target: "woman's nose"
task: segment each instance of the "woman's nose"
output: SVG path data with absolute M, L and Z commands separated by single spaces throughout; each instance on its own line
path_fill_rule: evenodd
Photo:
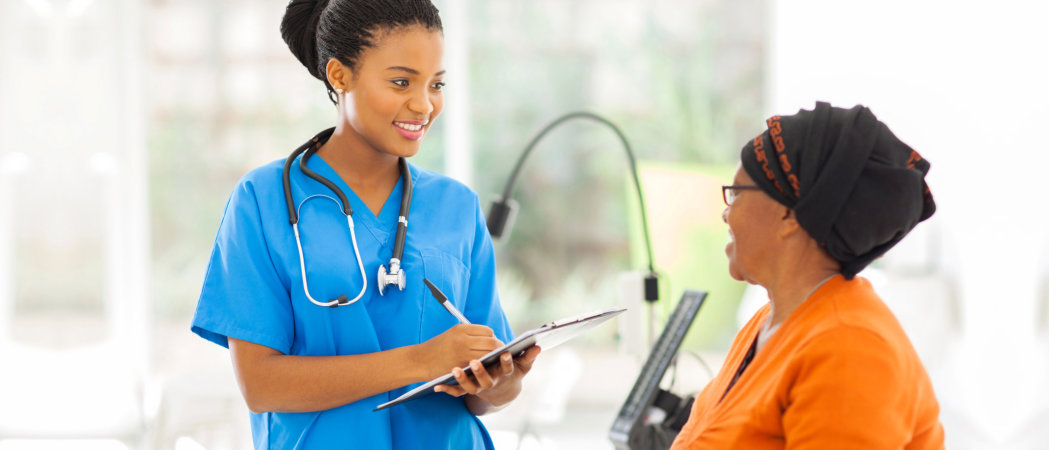
M 424 90 L 424 91 L 412 96 L 408 103 L 408 108 L 412 111 L 419 114 L 428 115 L 434 111 L 434 106 L 429 93 Z
M 728 218 L 729 208 L 727 205 L 723 210 L 722 214 L 722 218 L 724 223 L 728 224 Z

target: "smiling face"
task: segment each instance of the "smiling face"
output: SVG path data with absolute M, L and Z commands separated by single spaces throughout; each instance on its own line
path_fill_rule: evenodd
M 760 285 L 762 280 L 766 280 L 776 248 L 777 225 L 782 221 L 786 209 L 761 190 L 739 190 L 731 206 L 727 206 L 721 215 L 729 228 L 730 241 L 726 244 L 725 251 L 729 261 L 729 272 L 733 279 Z M 740 167 L 737 171 L 732 185 L 755 186 L 754 180 Z
M 375 33 L 374 45 L 361 52 L 354 71 L 333 59 L 328 70 L 329 82 L 337 89 L 342 89 L 339 99 L 340 116 L 346 130 L 372 151 L 399 157 L 410 157 L 418 152 L 422 140 L 443 108 L 443 37 L 440 31 L 429 30 L 422 26 L 412 26 Z

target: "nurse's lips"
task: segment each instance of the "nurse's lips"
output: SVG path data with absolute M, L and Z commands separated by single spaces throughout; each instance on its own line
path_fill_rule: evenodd
M 429 121 L 394 121 L 393 125 L 398 132 L 405 138 L 412 141 L 418 141 L 424 136 L 428 122 Z

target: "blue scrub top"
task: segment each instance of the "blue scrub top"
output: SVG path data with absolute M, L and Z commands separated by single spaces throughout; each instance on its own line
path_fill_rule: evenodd
M 472 323 L 487 325 L 503 343 L 512 339 L 512 332 L 499 302 L 495 281 L 495 257 L 477 195 L 461 183 L 435 173 L 411 167 L 414 189 L 402 264 L 408 280 L 403 292 L 390 285 L 381 297 L 375 284 L 379 265 L 389 263 L 394 243 L 403 183 L 400 179 L 377 218 L 323 159 L 315 154 L 306 165 L 340 187 L 349 198 L 368 287 L 363 297 L 354 304 L 337 308 L 321 307 L 310 302 L 304 295 L 297 248 L 285 203 L 281 178 L 283 159 L 248 172 L 231 194 L 216 239 L 192 326 L 193 333 L 228 348 L 227 336 L 266 346 L 289 355 L 323 356 L 371 353 L 424 342 L 458 323 L 431 295 L 421 280 L 425 277 L 437 285 Z M 250 414 L 255 449 L 319 449 L 342 448 L 381 449 L 493 449 L 491 439 L 481 422 L 467 410 L 463 399 L 437 393 L 376 412 L 371 410 L 418 385 L 413 384 L 323 412 Z M 333 192 L 304 174 L 295 161 L 290 178 L 294 202 L 300 208 L 299 228 L 311 296 L 323 302 L 345 294 L 350 300 L 360 292 L 361 280 L 346 219 Z

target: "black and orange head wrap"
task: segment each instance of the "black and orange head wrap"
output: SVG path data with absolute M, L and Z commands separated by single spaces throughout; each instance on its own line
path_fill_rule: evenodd
M 859 106 L 844 110 L 819 101 L 813 111 L 803 110 L 792 116 L 774 116 L 767 120 L 767 130 L 746 144 L 741 151 L 742 167 L 761 189 L 778 202 L 794 210 L 798 222 L 841 266 L 841 272 L 848 280 L 900 241 L 915 225 L 931 216 L 935 210 L 935 203 L 924 178 L 930 167 L 928 162 L 894 135 L 867 107 Z

